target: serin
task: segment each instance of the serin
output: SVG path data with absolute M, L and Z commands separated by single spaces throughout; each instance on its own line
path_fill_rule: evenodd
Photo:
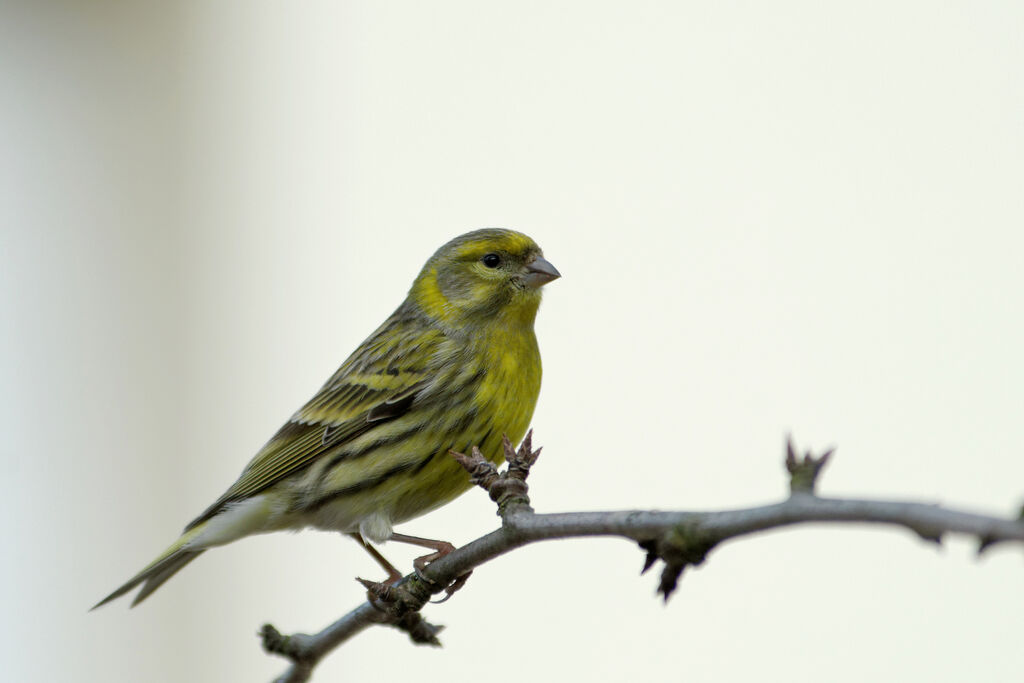
M 504 433 L 515 443 L 523 437 L 534 410 L 541 383 L 541 362 L 533 327 L 543 285 L 561 276 L 530 237 L 508 229 L 484 229 L 462 235 L 445 244 L 426 262 L 400 307 L 363 342 L 316 394 L 260 450 L 229 489 L 186 527 L 179 539 L 139 573 L 97 604 L 96 608 L 143 584 L 132 604 L 139 603 L 203 551 L 252 534 L 309 527 L 353 534 L 385 567 L 390 567 L 367 542 L 404 541 L 443 551 L 451 545 L 394 533 L 392 527 L 443 505 L 469 488 L 468 476 L 448 453 L 452 450 L 467 452 L 474 445 L 495 462 L 502 460 L 501 440 Z

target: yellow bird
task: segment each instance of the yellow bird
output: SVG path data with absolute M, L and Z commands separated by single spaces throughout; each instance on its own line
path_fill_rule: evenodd
M 392 527 L 443 505 L 469 488 L 469 477 L 448 453 L 450 449 L 465 452 L 475 445 L 496 463 L 502 459 L 501 439 L 504 433 L 515 443 L 523 437 L 534 410 L 541 383 L 541 362 L 533 327 L 543 285 L 561 276 L 530 237 L 508 229 L 484 229 L 462 235 L 445 244 L 426 262 L 400 307 L 363 342 L 314 396 L 260 450 L 229 489 L 186 527 L 179 539 L 129 581 L 98 603 L 96 608 L 142 585 L 133 602 L 133 607 L 208 548 L 223 545 L 252 534 L 309 527 L 352 534 L 395 576 L 395 572 L 367 542 L 401 541 L 429 547 L 441 554 L 452 547 L 447 543 L 393 533 Z

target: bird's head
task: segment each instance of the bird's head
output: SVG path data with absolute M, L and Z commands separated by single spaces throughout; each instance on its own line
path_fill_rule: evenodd
M 532 324 L 541 298 L 541 286 L 561 276 L 555 267 L 543 258 L 541 250 L 531 238 L 518 232 L 502 229 L 482 229 L 459 236 L 442 246 L 427 262 L 410 290 L 409 299 L 430 316 L 452 327 L 492 321 L 508 324 Z

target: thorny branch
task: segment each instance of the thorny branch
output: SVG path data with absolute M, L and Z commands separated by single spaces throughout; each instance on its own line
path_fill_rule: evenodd
M 473 483 L 486 490 L 497 504 L 503 524 L 498 529 L 430 563 L 421 573 L 410 573 L 393 586 L 366 583 L 370 599 L 315 635 L 299 634 L 285 636 L 268 623 L 260 630 L 265 650 L 288 658 L 293 663 L 276 683 L 296 683 L 309 680 L 317 663 L 335 648 L 368 627 L 379 623 L 405 631 L 416 644 L 440 645 L 437 635 L 443 627 L 428 623 L 420 612 L 433 595 L 448 590 L 475 568 L 511 550 L 537 541 L 592 536 L 616 536 L 635 541 L 646 553 L 643 573 L 660 561 L 663 565 L 658 591 L 667 602 L 685 568 L 701 564 L 719 543 L 770 529 L 800 524 L 828 522 L 889 525 L 909 529 L 925 541 L 940 544 L 946 534 L 961 534 L 977 538 L 979 554 L 998 543 L 1013 542 L 1024 543 L 1024 509 L 1019 519 L 1006 519 L 956 510 L 937 505 L 879 500 L 823 498 L 815 495 L 815 485 L 833 450 L 816 457 L 810 451 L 799 458 L 791 440 L 787 440 L 785 465 L 790 475 L 790 496 L 779 503 L 745 509 L 696 512 L 621 511 L 536 514 L 530 506 L 526 479 L 539 454 L 528 434 L 518 452 L 506 439 L 504 445 L 507 468 L 502 473 L 475 448 L 469 454 L 451 453 L 467 471 Z

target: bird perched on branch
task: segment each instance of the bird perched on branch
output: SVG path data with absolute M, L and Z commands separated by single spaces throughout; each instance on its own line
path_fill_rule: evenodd
M 470 487 L 469 477 L 449 453 L 477 446 L 490 459 L 501 461 L 503 433 L 515 443 L 523 437 L 534 410 L 541 382 L 541 362 L 533 328 L 543 285 L 561 276 L 530 237 L 510 230 L 485 229 L 463 234 L 444 245 L 426 262 L 400 307 L 353 353 L 317 393 L 260 450 L 229 489 L 186 527 L 179 539 L 139 573 L 95 606 L 99 607 L 141 585 L 133 607 L 207 549 L 256 533 L 311 527 L 353 534 L 394 576 L 398 573 L 367 542 L 394 540 L 421 545 L 437 551 L 420 560 L 429 560 L 452 549 L 451 544 L 393 533 L 393 526 L 442 506 Z

